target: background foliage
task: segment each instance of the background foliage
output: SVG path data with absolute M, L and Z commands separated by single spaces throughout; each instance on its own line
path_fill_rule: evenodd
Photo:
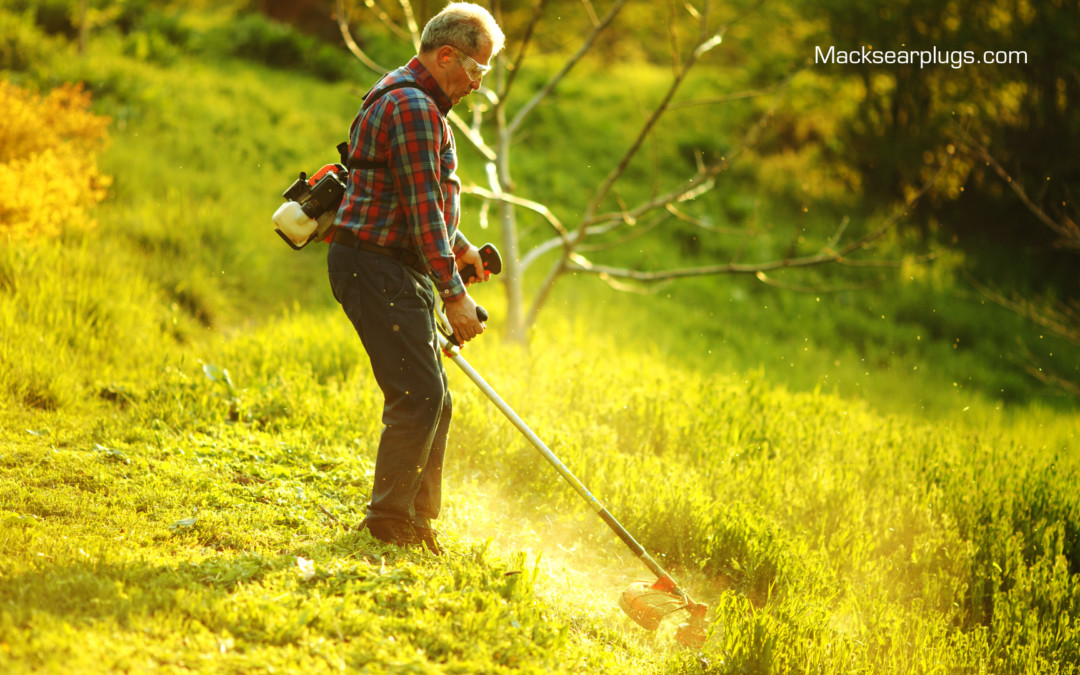
M 294 173 L 327 162 L 369 81 L 338 51 L 333 68 L 269 53 L 310 55 L 313 38 L 251 13 L 247 3 L 128 2 L 102 4 L 82 54 L 72 2 L 15 3 L 0 13 L 0 66 L 8 109 L 0 133 L 77 153 L 106 196 L 50 231 L 44 208 L 0 220 L 0 640 L 0 670 L 77 670 L 468 672 L 919 672 L 1069 673 L 1078 670 L 1080 527 L 1075 400 L 1025 374 L 1015 346 L 1022 340 L 1045 367 L 1077 375 L 1076 348 L 976 295 L 959 274 L 967 272 L 1069 298 L 1076 282 L 1047 263 L 1055 254 L 1034 224 L 1018 258 L 1013 234 L 1027 218 L 962 154 L 934 197 L 880 245 L 882 254 L 908 262 L 892 271 L 821 270 L 801 279 L 698 279 L 620 294 L 593 279 L 566 279 L 526 348 L 501 343 L 499 321 L 465 355 L 649 549 L 710 606 L 711 640 L 700 654 L 680 651 L 667 632 L 646 636 L 618 611 L 614 598 L 644 571 L 451 365 L 455 418 L 442 559 L 384 547 L 352 530 L 369 493 L 380 403 L 364 355 L 326 288 L 321 250 L 296 254 L 280 244 L 267 222 Z M 657 136 L 630 189 L 650 192 L 657 172 L 691 164 L 695 152 L 723 152 L 766 103 L 756 95 L 706 107 L 697 101 L 768 87 L 794 72 L 762 142 L 694 212 L 716 228 L 662 227 L 611 261 L 627 265 L 714 260 L 749 248 L 769 254 L 826 239 L 842 218 L 873 223 L 926 169 L 921 152 L 950 139 L 946 100 L 977 101 L 969 126 L 1025 182 L 1036 170 L 1026 146 L 1050 127 L 1030 122 L 1048 101 L 1039 78 L 1004 69 L 870 73 L 802 66 L 814 41 L 894 40 L 888 34 L 960 41 L 959 3 L 853 14 L 827 4 L 817 16 L 795 3 L 766 3 L 727 37 L 677 118 Z M 542 110 L 519 176 L 555 202 L 603 176 L 609 143 L 630 128 L 667 67 L 653 7 L 632 7 L 615 38 Z M 1000 12 L 971 7 L 973 20 L 1019 36 L 1053 35 L 1077 25 L 1048 18 L 1073 6 L 992 3 Z M 541 35 L 536 71 L 520 74 L 537 86 L 589 21 L 576 3 L 554 4 L 566 23 Z M 945 248 L 930 266 L 916 263 L 928 247 L 947 244 L 988 212 L 984 246 Z M 466 229 L 477 242 L 495 237 L 468 203 Z M 872 113 L 911 107 L 919 132 Z M 1047 201 L 1072 165 L 1044 152 L 1052 172 Z M 475 291 L 496 318 L 503 312 L 500 296 L 482 285 Z M 508 27 L 525 20 L 526 5 L 504 2 Z M 1018 116 L 989 114 L 1014 89 Z M 466 156 L 461 176 L 481 183 L 480 162 Z M 1072 93 L 1068 55 L 1057 72 Z M 1053 48 L 1031 37 L 1030 54 Z M 1002 146 L 1009 133 L 1037 134 Z M 985 199 L 978 214 L 960 206 Z

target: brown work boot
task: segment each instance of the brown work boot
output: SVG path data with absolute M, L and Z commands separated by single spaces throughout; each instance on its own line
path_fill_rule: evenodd
M 418 527 L 414 526 L 414 531 L 419 538 L 422 544 L 435 556 L 442 556 L 443 550 L 438 541 L 438 532 L 432 528 L 428 527 Z
M 421 539 L 410 523 L 406 521 L 392 518 L 385 518 L 374 520 L 365 519 L 357 529 L 362 530 L 366 528 L 375 538 L 383 542 L 403 547 L 421 545 Z

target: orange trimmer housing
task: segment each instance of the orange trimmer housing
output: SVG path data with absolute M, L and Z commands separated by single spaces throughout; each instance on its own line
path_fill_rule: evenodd
M 646 581 L 632 583 L 621 595 L 619 603 L 621 609 L 634 621 L 644 629 L 652 631 L 657 629 L 664 618 L 677 611 L 685 610 L 690 614 L 688 622 L 680 625 L 676 632 L 676 639 L 685 646 L 698 649 L 704 645 L 707 636 L 706 605 L 692 601 L 669 576 L 664 575 L 651 584 Z

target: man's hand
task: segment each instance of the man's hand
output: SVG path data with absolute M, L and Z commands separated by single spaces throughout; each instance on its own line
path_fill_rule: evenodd
M 462 277 L 467 277 L 468 273 L 461 271 L 470 266 L 474 269 L 475 278 L 470 283 L 487 281 L 490 277 L 490 273 L 484 269 L 482 258 L 478 248 L 474 245 L 470 245 L 466 251 L 458 257 L 456 261 L 458 270 Z
M 453 333 L 459 344 L 463 344 L 482 333 L 486 327 L 477 317 L 477 303 L 466 293 L 455 300 L 450 300 L 445 303 L 446 310 L 445 314 Z

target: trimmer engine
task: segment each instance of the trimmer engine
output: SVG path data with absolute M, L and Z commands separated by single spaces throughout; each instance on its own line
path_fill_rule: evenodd
M 282 195 L 287 201 L 279 207 L 273 216 L 275 230 L 289 246 L 298 251 L 312 241 L 326 237 L 333 226 L 337 211 L 345 192 L 349 172 L 340 164 L 327 164 L 309 178 L 301 171 L 298 179 Z

